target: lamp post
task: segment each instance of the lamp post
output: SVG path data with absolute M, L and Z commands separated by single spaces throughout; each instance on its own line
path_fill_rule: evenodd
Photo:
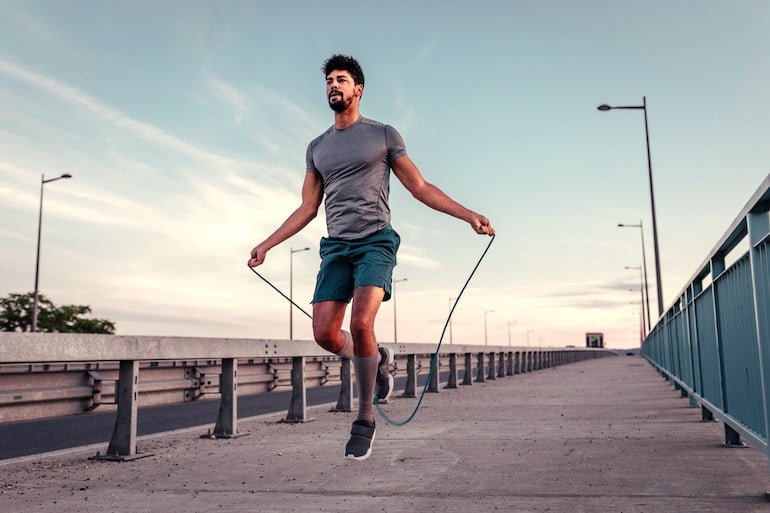
M 639 225 L 619 223 L 617 227 L 639 228 L 641 235 L 642 257 L 642 264 L 644 276 L 644 290 L 646 305 L 647 332 L 649 332 L 651 325 L 651 320 L 649 302 L 648 276 L 647 272 L 645 248 L 643 230 L 643 224 L 640 219 Z
M 517 324 L 517 321 L 508 321 L 508 342 L 509 348 L 511 345 L 511 326 L 513 323 L 513 325 Z
M 448 297 L 449 311 L 449 341 L 451 345 L 453 343 L 452 324 L 452 302 L 457 298 L 450 297 L 449 299 Z
M 33 309 L 32 324 L 30 329 L 33 333 L 37 331 L 38 319 L 38 295 L 39 273 L 41 237 L 42 219 L 43 195 L 44 185 L 51 182 L 62 179 L 68 179 L 73 176 L 67 172 L 58 177 L 49 179 L 45 179 L 44 175 L 41 175 L 39 213 L 38 226 L 37 243 L 34 290 L 33 297 Z
M 649 139 L 649 134 L 646 104 L 646 97 L 643 95 L 643 104 L 638 106 L 612 106 L 605 104 L 600 105 L 596 108 L 601 111 L 608 111 L 614 109 L 632 109 L 643 110 L 644 116 L 647 155 L 650 196 L 651 204 L 653 237 L 654 241 L 654 256 L 656 268 L 656 276 L 657 296 L 659 316 L 663 314 L 663 306 L 659 249 L 654 193 L 650 146 Z
M 645 297 L 643 285 L 644 282 L 642 274 L 642 267 L 640 266 L 636 267 L 632 266 L 625 266 L 625 270 L 639 270 L 640 274 L 640 290 L 641 298 L 640 302 L 642 335 L 646 336 L 647 331 L 645 329 L 645 318 L 644 303 Z M 649 318 L 647 321 L 647 326 L 649 326 Z
M 290 312 L 289 319 L 289 340 L 293 340 L 293 311 L 294 307 L 293 300 L 293 254 L 300 252 L 307 251 L 311 248 L 307 247 L 296 250 L 290 247 L 290 280 L 289 295 L 290 299 L 289 308 Z
M 486 346 L 488 344 L 487 335 L 487 314 L 492 312 L 493 314 L 494 310 L 485 310 L 484 313 L 484 341 Z
M 394 343 L 397 343 L 397 321 L 396 298 L 396 283 L 408 281 L 407 277 L 399 280 L 393 280 L 392 295 L 393 304 L 394 326 Z
M 529 340 L 529 337 L 530 333 L 534 333 L 535 330 L 527 330 L 526 333 L 526 340 L 527 346 L 528 348 L 530 344 Z

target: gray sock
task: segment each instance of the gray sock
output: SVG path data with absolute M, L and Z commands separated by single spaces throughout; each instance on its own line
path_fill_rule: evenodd
M 358 387 L 358 413 L 357 420 L 363 420 L 373 423 L 374 419 L 373 397 L 379 361 L 379 354 L 368 357 L 354 357 L 353 362 L 356 374 L 356 379 Z
M 345 337 L 345 342 L 341 350 L 336 354 L 341 357 L 350 359 L 354 357 L 354 345 L 353 340 L 351 334 L 347 331 L 341 330 Z

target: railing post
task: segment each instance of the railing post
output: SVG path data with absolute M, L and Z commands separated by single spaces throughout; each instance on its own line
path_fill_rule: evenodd
M 347 358 L 341 358 L 340 363 L 340 380 L 341 378 L 340 391 L 337 403 L 330 411 L 335 412 L 352 412 L 353 382 L 351 368 L 351 359 Z
M 472 385 L 473 380 L 472 379 L 473 368 L 472 365 L 472 355 L 470 352 L 466 352 L 464 356 L 464 378 L 462 384 L 465 385 Z
M 495 358 L 495 354 L 496 353 L 493 352 L 489 353 L 489 366 L 487 379 L 490 380 L 496 380 L 496 371 Z
M 119 378 L 116 384 L 116 398 L 117 408 L 115 424 L 112 435 L 106 454 L 98 454 L 90 459 L 123 461 L 150 456 L 151 454 L 138 454 L 136 445 L 137 435 L 138 391 L 139 362 L 135 360 L 121 360 L 119 366 Z
M 521 356 L 522 352 L 520 351 L 516 351 L 514 357 L 515 362 L 514 365 L 514 374 L 521 374 L 522 370 L 521 365 Z
M 759 361 L 759 367 L 765 428 L 766 456 L 770 461 L 770 383 L 767 378 L 770 374 L 770 318 L 767 313 L 770 306 L 770 293 L 768 287 L 770 280 L 770 260 L 768 242 L 770 235 L 770 217 L 766 204 L 762 212 L 750 212 L 747 217 L 748 235 L 751 249 L 750 254 L 750 261 L 755 310 L 754 312 L 757 337 Z
M 728 398 L 726 393 L 724 359 L 723 351 L 722 330 L 719 319 L 718 297 L 719 289 L 717 281 L 720 274 L 725 271 L 725 262 L 723 256 L 716 256 L 710 260 L 710 265 L 712 280 L 712 308 L 716 343 L 719 374 L 719 383 L 721 399 L 721 407 L 724 412 L 729 412 Z
M 427 391 L 433 393 L 439 393 L 439 362 L 437 354 L 432 354 L 430 362 L 430 380 Z
M 283 422 L 292 423 L 297 423 L 314 420 L 307 417 L 307 390 L 305 384 L 305 357 L 292 357 L 291 385 L 292 389 L 292 393 L 290 405 L 287 415 Z
M 445 388 L 449 389 L 453 389 L 458 388 L 457 381 L 457 353 L 449 353 L 449 374 L 448 381 Z
M 220 377 L 220 406 L 214 430 L 214 431 L 200 437 L 204 438 L 232 438 L 238 436 L 237 431 L 237 360 L 233 358 L 224 358 L 222 361 L 222 367 Z
M 407 354 L 407 379 L 405 389 L 401 397 L 410 398 L 416 397 L 417 372 L 416 369 L 416 354 Z
M 497 377 L 505 377 L 506 373 L 505 370 L 505 353 L 500 351 L 499 356 L 498 369 L 497 373 Z
M 476 382 L 485 382 L 485 378 L 484 373 L 485 369 L 484 360 L 484 352 L 479 352 L 477 356 L 477 373 Z
M 728 424 L 724 424 L 725 438 L 725 446 L 733 448 L 747 448 L 746 444 L 742 441 L 739 433 L 730 426 Z

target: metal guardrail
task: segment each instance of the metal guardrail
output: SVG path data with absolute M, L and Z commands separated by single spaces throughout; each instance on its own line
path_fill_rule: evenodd
M 725 424 L 725 443 L 731 446 L 743 446 L 742 437 L 764 451 L 770 460 L 768 437 L 770 420 L 770 174 L 763 182 L 679 294 L 678 298 L 659 320 L 642 345 L 642 354 L 696 406 L 701 405 L 704 420 L 720 419 Z M 728 257 L 734 261 L 728 266 Z
M 237 400 L 239 395 L 268 392 L 278 387 L 291 387 L 292 393 L 285 422 L 303 422 L 307 420 L 307 387 L 339 382 L 340 392 L 334 411 L 351 411 L 353 392 L 351 361 L 331 355 L 311 341 L 169 337 L 140 337 L 101 335 L 0 332 L 0 422 L 86 412 L 105 407 L 116 408 L 116 422 L 107 452 L 98 459 L 123 460 L 146 456 L 138 453 L 136 445 L 138 403 L 144 405 L 197 400 L 206 396 L 219 396 L 220 406 L 214 428 L 205 437 L 228 438 L 237 436 Z M 527 348 L 499 346 L 454 345 L 444 346 L 436 362 L 439 368 L 448 370 L 446 389 L 505 377 L 615 353 L 596 349 Z M 429 344 L 410 343 L 406 344 L 385 344 L 394 350 L 396 360 L 392 373 L 406 375 L 405 397 L 415 397 L 419 370 L 429 372 L 436 346 Z M 427 390 L 434 393 L 439 391 L 439 372 L 433 372 Z

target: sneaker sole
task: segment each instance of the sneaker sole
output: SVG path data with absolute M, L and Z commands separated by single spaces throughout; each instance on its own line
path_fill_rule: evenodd
M 380 404 L 384 404 L 388 403 L 390 397 L 394 389 L 395 381 L 394 383 L 394 378 L 389 372 L 388 375 L 388 380 L 389 384 L 388 389 L 388 393 L 382 398 L 377 398 L 377 400 Z
M 370 442 L 369 449 L 364 455 L 360 456 L 356 456 L 352 454 L 345 454 L 345 459 L 348 459 L 356 461 L 363 461 L 369 458 L 371 454 L 372 450 L 372 446 L 376 435 L 376 430 Z

